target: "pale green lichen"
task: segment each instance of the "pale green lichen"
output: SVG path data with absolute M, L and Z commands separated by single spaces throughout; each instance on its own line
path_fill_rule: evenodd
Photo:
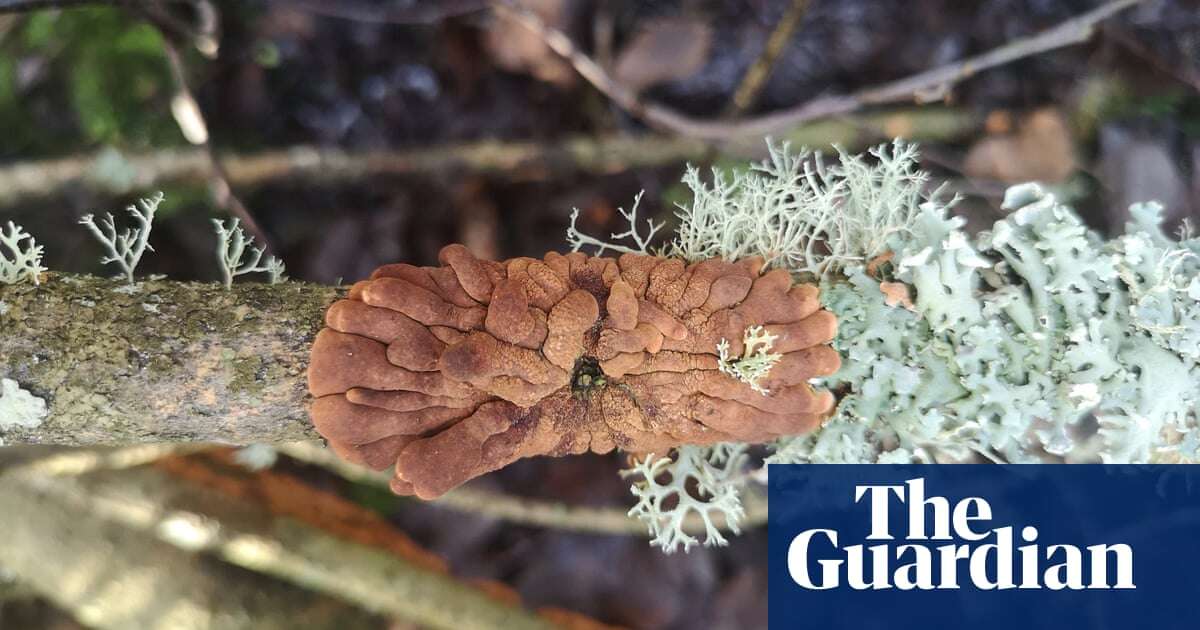
M 133 284 L 135 270 L 146 251 L 155 251 L 149 241 L 155 215 L 165 196 L 160 191 L 154 197 L 141 199 L 134 205 L 127 206 L 126 210 L 138 227 L 127 228 L 118 233 L 112 214 L 106 213 L 99 226 L 95 223 L 94 215 L 90 214 L 80 217 L 79 224 L 84 225 L 105 248 L 107 253 L 101 260 L 102 264 L 115 263 L 120 269 L 128 284 Z
M 734 358 L 730 356 L 730 343 L 724 338 L 717 345 L 719 370 L 748 385 L 755 391 L 765 395 L 769 395 L 770 391 L 761 385 L 761 380 L 767 376 L 771 368 L 782 358 L 781 354 L 770 352 L 777 336 L 767 333 L 762 326 L 750 326 L 745 329 L 743 340 L 743 352 L 740 357 Z
M 861 263 L 885 252 L 891 237 L 906 233 L 917 217 L 922 203 L 942 204 L 940 189 L 927 193 L 929 175 L 916 168 L 916 146 L 897 140 L 890 148 L 886 145 L 870 150 L 874 162 L 838 149 L 838 159 L 830 164 L 806 150 L 792 152 L 787 144 L 769 146 L 769 158 L 746 171 L 724 172 L 714 169 L 711 181 L 706 183 L 698 169 L 689 168 L 682 180 L 694 193 L 691 205 L 679 208 L 676 238 L 667 246 L 665 254 L 691 260 L 719 257 L 731 260 L 760 255 L 768 265 L 818 276 L 836 271 L 848 264 Z
M 0 230 L 0 284 L 14 284 L 25 279 L 37 286 L 40 282 L 40 275 L 47 270 L 41 266 L 43 247 L 37 244 L 35 239 L 20 226 L 8 221 L 6 227 Z
M 1188 291 L 1200 268 L 1195 259 L 1196 240 L 1173 241 L 1160 234 L 1156 205 L 1137 206 L 1125 236 L 1106 243 L 1087 229 L 1073 212 L 1035 184 L 1011 188 L 1003 205 L 1013 213 L 972 241 L 964 242 L 958 220 L 927 211 L 911 238 L 895 240 L 896 278 L 917 288 L 916 313 L 879 306 L 878 281 L 859 270 L 850 270 L 849 282 L 825 278 L 825 303 L 839 316 L 840 330 L 835 345 L 846 359 L 842 370 L 825 382 L 848 390 L 834 418 L 818 433 L 782 440 L 771 462 L 961 461 L 974 453 L 1001 462 L 1034 462 L 1055 459 L 1133 463 L 1196 458 L 1189 441 L 1178 439 L 1195 431 L 1198 375 L 1196 331 L 1200 329 L 1200 310 Z M 1081 419 L 1090 413 L 1099 421 L 1100 431 L 1089 432 Z M 924 259 L 918 266 L 903 263 L 914 255 Z
M 33 429 L 39 427 L 48 414 L 47 406 L 44 400 L 21 388 L 17 382 L 11 379 L 4 378 L 0 380 L 0 434 L 13 429 Z
M 959 462 L 982 458 L 999 462 L 1196 462 L 1200 456 L 1200 240 L 1186 227 L 1175 240 L 1161 230 L 1161 207 L 1152 203 L 1134 205 L 1124 236 L 1106 241 L 1087 228 L 1074 212 L 1036 184 L 1010 188 L 1002 205 L 1010 214 L 973 238 L 949 211 L 955 200 L 924 194 L 928 177 L 916 169 L 914 148 L 900 143 L 873 152 L 874 162 L 842 154 L 837 164 L 824 166 L 815 157 L 772 147 L 770 160 L 745 174 L 716 173 L 708 184 L 692 169 L 685 178 L 695 199 L 680 210 L 677 237 L 663 251 L 690 260 L 716 256 L 733 259 L 753 255 L 821 284 L 823 302 L 840 320 L 834 346 L 844 357 L 841 370 L 817 383 L 844 392 L 834 415 L 817 432 L 777 440 L 767 461 L 827 463 Z M 647 493 L 664 494 L 664 485 L 647 481 L 633 487 L 639 503 L 633 514 L 645 520 L 659 545 L 679 539 L 680 511 L 715 510 L 734 523 L 741 514 L 735 488 L 754 475 L 730 473 L 712 477 L 705 489 L 707 505 L 646 500 Z M 679 478 L 691 475 L 717 451 L 688 447 L 630 472 Z M 887 304 L 881 283 L 903 283 L 915 294 L 912 310 Z M 892 262 L 867 266 L 889 252 Z
M 267 273 L 268 283 L 273 285 L 287 280 L 284 263 L 274 256 L 266 256 L 264 261 L 265 247 L 253 247 L 254 239 L 245 235 L 238 218 L 233 218 L 227 226 L 222 220 L 212 219 L 218 239 L 217 252 L 223 283 L 226 289 L 231 288 L 235 277 L 251 273 Z
M 656 225 L 652 220 L 646 219 L 647 232 L 644 236 L 637 230 L 637 213 L 644 191 L 636 195 L 630 210 L 618 208 L 619 213 L 629 224 L 629 230 L 619 233 L 610 233 L 611 241 L 592 237 L 580 231 L 577 226 L 579 212 L 577 208 L 572 211 L 566 239 L 574 252 L 586 246 L 597 248 L 595 254 L 599 256 L 610 250 L 621 253 L 651 254 L 650 245 L 656 233 L 666 225 L 662 223 Z M 627 238 L 633 245 L 623 245 L 612 241 L 619 241 Z
M 278 451 L 274 446 L 264 443 L 254 443 L 242 447 L 235 451 L 233 457 L 235 462 L 248 470 L 255 471 L 267 470 L 273 467 L 278 459 Z
M 628 514 L 644 521 L 648 526 L 652 544 L 659 547 L 666 553 L 672 553 L 682 546 L 685 551 L 700 543 L 699 539 L 685 531 L 684 525 L 690 515 L 697 515 L 704 525 L 705 533 L 703 544 L 707 546 L 728 544 L 719 527 L 722 522 L 735 534 L 739 533 L 738 524 L 744 513 L 740 498 L 740 483 L 733 478 L 741 474 L 746 458 L 746 444 L 723 443 L 711 447 L 683 446 L 675 450 L 674 457 L 656 457 L 653 453 L 635 461 L 633 467 L 621 474 L 638 478 L 630 489 L 638 501 Z

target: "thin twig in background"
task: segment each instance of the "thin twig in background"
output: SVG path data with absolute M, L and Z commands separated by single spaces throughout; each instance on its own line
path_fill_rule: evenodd
M 131 0 L 0 0 L 0 13 L 17 13 L 56 8 L 68 8 L 86 5 L 112 5 L 116 6 L 132 4 Z
M 370 23 L 411 24 L 432 24 L 444 19 L 483 10 L 487 7 L 487 0 L 446 0 L 398 3 L 388 6 L 384 3 L 370 3 L 357 0 L 330 2 L 326 0 L 274 0 L 272 4 L 327 17 Z
M 150 2 L 130 3 L 130 9 L 151 22 L 170 41 L 187 42 L 207 58 L 215 59 L 219 50 L 220 28 L 219 13 L 209 0 L 181 0 L 177 3 L 190 5 L 192 15 L 190 20 L 181 19 L 165 7 L 166 2 Z
M 736 90 L 729 104 L 727 111 L 728 116 L 733 117 L 740 116 L 751 108 L 765 86 L 769 77 L 786 45 L 792 37 L 810 5 L 810 0 L 793 0 L 771 33 L 760 55 L 746 72 Z
M 435 500 L 431 504 L 523 525 L 595 534 L 628 535 L 648 536 L 647 528 L 640 522 L 628 516 L 625 510 L 617 508 L 600 508 L 568 505 L 558 502 L 521 498 L 468 487 L 458 488 Z M 294 459 L 322 467 L 350 481 L 387 489 L 390 477 L 386 474 L 378 472 L 344 461 L 331 452 L 312 442 L 294 442 L 278 445 L 280 452 Z M 746 500 L 746 515 L 739 527 L 749 529 L 765 524 L 767 515 L 766 501 L 756 494 L 748 492 L 744 496 Z M 701 534 L 705 531 L 702 519 L 692 518 L 685 523 L 684 530 L 693 534 Z
M 467 486 L 456 489 L 431 503 L 438 506 L 522 525 L 594 534 L 648 536 L 646 527 L 619 508 L 574 506 L 558 502 L 517 497 Z M 0 471 L 4 474 L 33 474 L 51 476 L 76 476 L 103 470 L 121 470 L 152 463 L 163 458 L 202 452 L 225 447 L 217 444 L 192 442 L 188 443 L 160 443 L 74 448 L 30 447 L 31 452 L 9 468 Z M 343 460 L 315 442 L 287 442 L 275 445 L 277 451 L 293 459 L 325 469 L 351 482 L 388 489 L 389 476 Z M 746 492 L 746 517 L 738 525 L 745 530 L 764 525 L 767 518 L 767 502 L 758 494 Z M 699 518 L 692 518 L 684 525 L 687 533 L 702 534 L 705 526 Z
M 619 106 L 654 127 L 688 137 L 709 141 L 720 141 L 751 135 L 765 136 L 778 133 L 799 124 L 821 118 L 850 113 L 866 106 L 905 101 L 927 102 L 942 98 L 953 85 L 982 71 L 1048 51 L 1084 42 L 1090 37 L 1096 24 L 1145 0 L 1114 0 L 1035 35 L 1019 39 L 981 54 L 898 80 L 848 94 L 818 97 L 798 106 L 762 116 L 725 122 L 695 119 L 664 105 L 644 101 L 632 90 L 618 82 L 597 63 L 581 51 L 564 32 L 548 25 L 537 15 L 514 0 L 491 0 L 493 9 L 516 20 L 540 36 L 551 49 L 569 61 L 580 75 Z
M 207 122 L 189 85 L 180 53 L 165 32 L 163 38 L 164 51 L 168 61 L 177 92 L 172 103 L 172 111 L 183 134 L 190 142 L 202 148 L 210 163 L 210 185 L 215 203 L 240 221 L 247 232 L 268 251 L 272 251 L 271 242 L 252 214 L 233 191 L 228 174 L 212 146 Z
M 44 454 L 32 454 L 22 462 L 5 471 L 54 476 L 82 475 L 100 470 L 116 470 L 130 468 L 154 462 L 165 457 L 184 455 L 213 449 L 215 445 L 206 443 L 169 442 L 128 445 L 124 446 L 101 446 L 77 448 L 55 448 Z
M 1200 94 L 1200 69 L 1194 69 L 1190 67 L 1178 67 L 1163 58 L 1125 30 L 1113 27 L 1104 28 L 1104 34 L 1136 56 L 1147 62 L 1163 73 L 1188 86 Z M 1186 64 L 1188 59 L 1179 59 L 1179 63 Z
M 440 174 L 450 171 L 494 174 L 512 181 L 540 181 L 556 174 L 579 172 L 609 174 L 637 168 L 663 166 L 704 159 L 710 147 L 702 141 L 679 136 L 652 134 L 635 136 L 568 136 L 552 142 L 487 140 L 410 149 L 359 151 L 301 145 L 251 154 L 222 153 L 219 162 L 227 171 L 226 181 L 242 190 L 286 179 L 322 184 L 353 183 L 370 177 Z M 58 194 L 67 186 L 79 186 L 90 191 L 116 195 L 159 188 L 168 183 L 208 183 L 213 178 L 213 162 L 203 148 L 171 148 L 126 155 L 110 148 L 91 154 L 16 163 L 0 167 L 0 208 Z M 968 110 L 937 107 L 904 107 L 800 125 L 781 138 L 797 145 L 824 146 L 837 142 L 851 150 L 898 135 L 922 142 L 955 142 L 976 134 L 981 120 Z M 750 157 L 764 150 L 762 137 L 748 137 L 722 149 L 731 156 Z

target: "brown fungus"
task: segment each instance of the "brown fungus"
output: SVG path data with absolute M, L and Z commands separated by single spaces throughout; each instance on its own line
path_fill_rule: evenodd
M 839 355 L 828 345 L 837 330 L 834 316 L 820 308 L 816 286 L 794 283 L 786 271 L 761 272 L 761 259 L 726 262 L 715 258 L 688 265 L 679 260 L 627 253 L 617 259 L 548 253 L 542 260 L 519 258 L 499 263 L 477 259 L 462 245 L 450 245 L 439 254 L 444 267 L 424 268 L 401 264 L 383 266 L 327 311 L 326 328 L 316 337 L 308 374 L 314 424 L 335 451 L 347 459 L 379 469 L 394 466 L 393 490 L 432 499 L 470 479 L 525 457 L 612 451 L 663 452 L 675 446 L 729 441 L 758 442 L 814 430 L 835 405 L 833 395 L 810 387 L 810 378 L 832 374 L 840 365 Z M 766 394 L 720 370 L 718 344 L 725 341 L 732 356 L 742 356 L 745 330 L 756 325 L 772 338 L 771 352 L 781 355 L 760 383 Z

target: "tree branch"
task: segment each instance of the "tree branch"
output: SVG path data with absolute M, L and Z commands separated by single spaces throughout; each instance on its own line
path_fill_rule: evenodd
M 305 374 L 311 341 L 320 328 L 325 308 L 343 293 L 339 288 L 292 282 L 277 285 L 239 284 L 227 291 L 217 284 L 146 281 L 125 290 L 120 283 L 95 277 L 53 274 L 39 287 L 24 284 L 0 286 L 0 377 L 11 379 L 46 402 L 50 415 L 36 428 L 11 428 L 0 433 L 5 443 L 90 444 L 176 441 L 240 443 L 317 439 L 305 409 Z
M 502 175 L 514 180 L 543 179 L 554 173 L 577 171 L 605 174 L 633 168 L 659 166 L 706 158 L 708 147 L 703 141 L 654 134 L 638 137 L 610 136 L 572 136 L 551 143 L 483 141 L 409 149 L 359 152 L 309 146 L 298 146 L 252 154 L 224 154 L 219 157 L 231 186 L 248 189 L 288 178 L 323 184 L 356 182 L 369 177 L 433 174 L 456 170 Z M 207 184 L 213 178 L 213 163 L 204 148 L 188 148 L 124 155 L 109 149 L 94 154 L 19 163 L 0 168 L 0 206 L 11 206 L 29 199 L 54 195 L 69 185 L 80 185 L 97 192 L 116 194 L 158 188 L 167 183 Z M 851 150 L 898 135 L 921 142 L 951 142 L 974 134 L 980 123 L 975 115 L 960 109 L 909 107 L 801 126 L 779 139 L 803 146 L 826 146 L 835 142 Z M 731 154 L 762 152 L 762 136 L 748 136 L 725 148 Z
M 134 514 L 146 484 L 129 483 L 124 496 L 98 497 L 76 479 L 0 474 L 0 523 L 6 538 L 0 549 L 0 562 L 20 578 L 21 583 L 72 614 L 90 628 L 105 629 L 168 627 L 240 627 L 253 618 L 256 628 L 282 629 L 299 627 L 324 629 L 385 627 L 385 621 L 343 601 L 235 567 L 208 556 L 194 554 L 98 512 L 96 504 L 111 506 L 122 500 Z
M 214 202 L 232 216 L 240 220 L 245 229 L 268 252 L 273 251 L 270 240 L 251 212 L 234 192 L 227 173 L 212 144 L 207 121 L 189 84 L 182 57 L 168 35 L 163 33 L 163 49 L 175 85 L 176 93 L 172 102 L 172 112 L 182 133 L 189 142 L 202 148 L 209 160 L 210 188 Z
M 727 107 L 727 112 L 730 117 L 741 115 L 751 108 L 765 85 L 780 56 L 809 8 L 810 0 L 793 0 L 768 37 L 761 54 L 745 73 Z
M 208 469 L 204 463 L 176 460 L 170 465 L 99 472 L 85 476 L 50 476 L 25 468 L 0 469 L 0 528 L 17 533 L 17 545 L 0 545 L 0 561 L 69 609 L 98 604 L 97 593 L 108 594 L 101 628 L 193 625 L 164 615 L 178 610 L 143 605 L 149 597 L 189 603 L 190 608 L 242 619 L 269 619 L 276 608 L 288 609 L 281 622 L 262 627 L 371 627 L 359 621 L 365 614 L 341 607 L 320 614 L 326 595 L 357 605 L 360 609 L 409 620 L 431 628 L 514 628 L 545 629 L 555 627 L 548 619 L 501 600 L 446 573 L 398 531 L 386 529 L 361 508 L 316 491 L 306 496 L 304 486 L 253 482 L 255 475 L 247 473 L 245 479 Z M 247 604 L 238 594 L 258 590 L 243 584 L 252 576 L 221 565 L 217 560 L 285 583 L 257 579 L 265 595 L 280 595 Z M 242 625 L 219 616 L 213 627 L 234 627 Z M 226 583 L 218 576 L 221 569 L 240 580 Z M 113 576 L 121 576 L 126 589 L 115 588 Z M 379 528 L 357 536 L 359 526 Z M 63 545 L 66 556 L 51 549 Z M 283 595 L 299 601 L 290 605 Z
M 941 97 L 953 85 L 982 71 L 1044 52 L 1080 43 L 1087 40 L 1096 24 L 1144 0 L 1114 0 L 1035 35 L 1019 39 L 979 55 L 945 65 L 905 78 L 848 94 L 818 97 L 796 107 L 757 117 L 724 122 L 695 119 L 667 106 L 642 100 L 637 93 L 617 81 L 600 65 L 581 51 L 566 33 L 551 26 L 516 0 L 491 0 L 494 10 L 509 16 L 533 31 L 553 50 L 568 61 L 582 77 L 622 108 L 656 128 L 691 138 L 716 142 L 739 137 L 777 134 L 797 125 L 826 117 L 845 114 L 873 105 L 906 101 L 927 102 Z
M 468 485 L 456 489 L 431 502 L 434 505 L 522 525 L 596 534 L 649 536 L 647 529 L 643 523 L 630 517 L 625 508 L 615 508 L 576 506 L 550 501 L 518 497 L 480 489 Z M 280 452 L 294 459 L 325 468 L 352 482 L 373 485 L 386 490 L 389 486 L 390 474 L 378 472 L 344 461 L 328 450 L 308 442 L 295 442 L 279 445 Z M 765 525 L 768 516 L 765 498 L 760 495 L 748 492 L 743 496 L 746 500 L 746 515 L 738 525 L 745 530 Z M 705 525 L 699 515 L 691 514 L 683 526 L 685 533 L 704 534 Z

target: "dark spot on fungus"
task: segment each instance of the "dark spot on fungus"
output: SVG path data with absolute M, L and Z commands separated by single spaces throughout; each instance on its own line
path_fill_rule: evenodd
M 596 358 L 584 356 L 577 360 L 571 377 L 571 390 L 576 397 L 584 400 L 588 399 L 595 390 L 606 385 L 606 378 Z

